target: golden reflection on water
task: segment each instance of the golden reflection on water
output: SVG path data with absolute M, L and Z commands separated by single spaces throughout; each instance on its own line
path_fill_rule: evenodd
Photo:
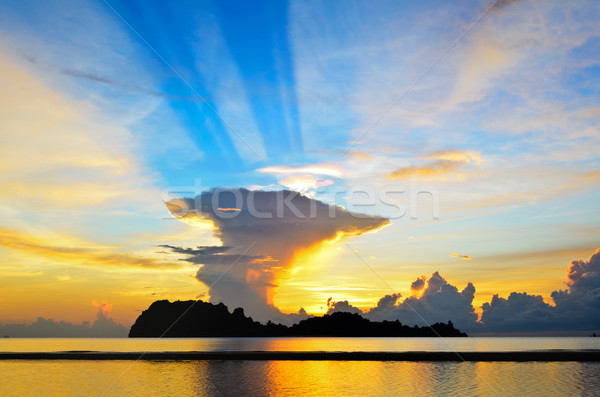
M 79 350 L 102 351 L 145 351 L 149 348 L 153 351 L 199 351 L 232 350 L 309 351 L 512 351 L 546 349 L 600 349 L 600 338 L 546 338 L 542 337 L 512 338 L 348 338 L 305 337 L 307 338 L 164 338 L 158 341 L 153 338 L 0 338 L 0 351 L 62 351 Z
M 9 396 L 72 395 L 101 395 L 124 371 L 129 370 L 106 394 L 112 396 L 130 395 L 149 396 L 179 395 L 194 396 L 227 395 L 295 395 L 301 394 L 333 396 L 342 395 L 474 395 L 488 396 L 507 395 L 590 395 L 600 391 L 600 364 L 568 362 L 562 363 L 515 363 L 505 362 L 467 363 L 435 362 L 424 363 L 406 362 L 278 361 L 214 361 L 164 362 L 102 361 L 19 361 L 0 361 L 0 394 Z

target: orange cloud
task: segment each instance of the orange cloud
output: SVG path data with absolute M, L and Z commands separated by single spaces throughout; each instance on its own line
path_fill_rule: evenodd
M 463 255 L 455 253 L 454 253 L 450 255 L 451 257 L 458 258 L 465 260 L 470 260 L 473 259 L 469 256 L 471 255 Z
M 587 262 L 581 259 L 573 260 L 567 271 L 567 278 L 565 282 L 571 288 L 585 284 L 586 280 L 597 277 L 600 266 L 600 247 L 591 256 Z
M 462 151 L 451 149 L 443 151 L 439 151 L 431 153 L 427 158 L 430 159 L 445 160 L 453 162 L 457 162 L 470 163 L 480 164 L 484 159 L 477 153 L 472 151 Z
M 107 318 L 109 318 L 111 312 L 113 307 L 113 304 L 108 302 L 104 300 L 100 303 L 99 304 L 96 300 L 92 300 L 92 305 Z
M 412 177 L 420 177 L 431 178 L 452 175 L 459 177 L 464 176 L 458 170 L 468 164 L 472 164 L 479 165 L 483 160 L 479 154 L 471 151 L 461 151 L 450 149 L 450 150 L 434 152 L 424 158 L 430 160 L 434 160 L 423 165 L 417 166 L 402 167 L 386 175 L 385 178 L 390 179 L 408 179 Z
M 413 282 L 411 283 L 410 287 L 411 291 L 414 296 L 418 296 L 424 289 L 426 285 L 427 279 L 423 274 L 422 276 L 418 278 Z
M 255 264 L 259 264 L 269 262 L 278 262 L 278 259 L 274 259 L 274 258 L 270 256 L 267 256 L 263 258 L 257 258 L 250 261 L 250 263 Z M 273 266 L 270 267 L 273 268 Z
M 580 178 L 580 179 L 585 180 L 591 180 L 600 179 L 600 171 L 591 171 L 593 172 L 588 172 L 581 175 Z
M 439 176 L 454 173 L 460 166 L 461 163 L 447 160 L 439 160 L 423 166 L 409 167 L 403 167 L 386 175 L 385 178 L 394 180 L 399 179 L 408 179 L 414 176 L 421 177 L 426 177 L 426 178 Z

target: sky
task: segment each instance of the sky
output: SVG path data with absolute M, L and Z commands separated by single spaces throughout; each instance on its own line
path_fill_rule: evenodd
M 600 156 L 600 6 L 597 1 L 517 0 L 447 2 L 443 1 L 248 2 L 34 1 L 6 1 L 0 7 L 0 324 L 35 324 L 39 317 L 75 324 L 105 319 L 128 326 L 156 299 L 210 299 L 234 306 L 246 304 L 254 318 L 290 321 L 347 307 L 377 319 L 396 318 L 409 322 L 453 320 L 469 331 L 509 332 L 578 330 L 600 329 L 600 323 L 584 321 L 582 315 L 600 306 L 600 255 L 592 256 L 600 246 Z M 319 209 L 316 215 L 300 218 L 289 207 L 270 221 L 252 216 L 247 198 L 257 198 L 257 209 L 277 215 L 276 200 Z M 231 200 L 240 194 L 243 205 Z

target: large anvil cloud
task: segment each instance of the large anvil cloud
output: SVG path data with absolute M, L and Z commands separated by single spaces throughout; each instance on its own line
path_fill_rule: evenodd
M 283 315 L 272 303 L 273 292 L 279 276 L 294 263 L 295 256 L 300 252 L 327 241 L 377 230 L 390 222 L 387 218 L 350 212 L 341 207 L 327 204 L 292 191 L 251 191 L 244 189 L 215 189 L 192 198 L 172 199 L 167 204 L 169 211 L 180 220 L 192 223 L 199 219 L 211 221 L 215 227 L 215 233 L 222 243 L 219 247 L 200 247 L 193 249 L 168 246 L 172 251 L 186 255 L 186 261 L 202 265 L 197 274 L 199 280 L 210 287 L 210 302 L 223 302 L 230 307 L 242 307 L 255 318 L 262 321 L 273 320 L 288 323 L 295 318 Z

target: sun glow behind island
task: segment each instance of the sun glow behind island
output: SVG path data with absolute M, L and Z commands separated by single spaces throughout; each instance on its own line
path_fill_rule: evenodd
M 186 255 L 185 260 L 200 265 L 196 278 L 209 287 L 210 300 L 216 302 L 221 301 L 230 306 L 242 306 L 253 316 L 267 320 L 276 312 L 290 313 L 309 307 L 317 313 L 323 311 L 319 308 L 328 298 L 323 296 L 311 297 L 311 291 L 294 290 L 295 277 L 300 273 L 314 279 L 314 283 L 326 285 L 328 280 L 321 280 L 320 273 L 336 261 L 341 243 L 344 239 L 368 233 L 374 233 L 389 224 L 387 218 L 350 213 L 340 206 L 331 206 L 293 191 L 251 191 L 244 189 L 227 189 L 205 192 L 193 199 L 174 199 L 167 203 L 167 208 L 178 220 L 205 227 L 208 220 L 214 227 L 214 235 L 221 240 L 222 246 L 190 248 L 167 247 L 177 253 Z M 239 208 L 233 213 L 223 214 L 222 208 Z M 302 291 L 305 297 L 298 298 Z M 282 283 L 284 279 L 291 284 Z

